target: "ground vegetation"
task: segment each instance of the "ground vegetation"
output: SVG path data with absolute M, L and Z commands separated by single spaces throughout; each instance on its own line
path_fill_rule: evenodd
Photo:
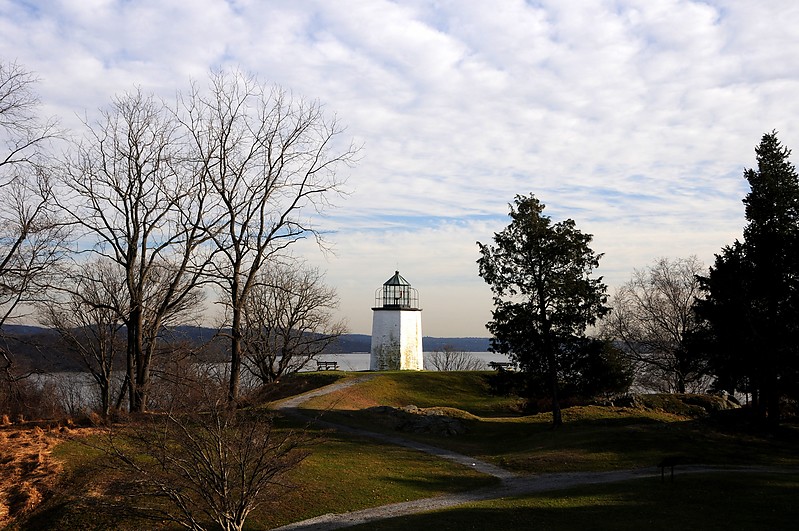
M 457 349 L 452 345 L 447 344 L 433 351 L 426 360 L 426 364 L 429 363 L 431 367 L 437 371 L 454 371 L 477 370 L 485 370 L 487 367 L 485 363 L 471 353 L 465 352 Z

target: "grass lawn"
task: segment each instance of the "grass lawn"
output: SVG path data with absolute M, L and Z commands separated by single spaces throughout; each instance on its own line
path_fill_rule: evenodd
M 337 392 L 309 400 L 302 407 L 312 416 L 414 439 L 477 457 L 521 473 L 610 470 L 653 466 L 665 456 L 678 455 L 695 464 L 799 466 L 799 427 L 790 424 L 779 433 L 767 435 L 748 428 L 734 412 L 708 419 L 690 417 L 664 403 L 645 408 L 581 406 L 564 409 L 564 427 L 550 429 L 550 414 L 521 415 L 516 398 L 490 395 L 487 372 L 390 372 L 374 374 L 370 379 Z M 799 472 L 783 474 L 725 473 L 678 476 L 675 483 L 645 480 L 593 486 L 473 504 L 428 515 L 371 525 L 362 529 L 531 529 L 680 529 L 778 529 L 798 520 Z M 293 486 L 249 516 L 247 529 L 265 529 L 327 513 L 338 513 L 496 484 L 497 480 L 446 460 L 371 439 L 311 428 L 316 438 L 308 458 L 285 479 Z M 63 465 L 62 481 L 53 494 L 29 519 L 17 523 L 17 529 L 174 529 L 165 523 L 138 518 L 123 507 L 161 503 L 146 496 L 130 497 L 116 471 L 102 466 L 103 454 L 78 440 L 59 444 L 52 453 Z M 368 408 L 385 405 L 399 407 L 412 404 L 421 408 L 442 407 L 466 426 L 466 434 L 449 436 L 396 431 L 383 415 Z M 286 378 L 266 395 L 248 397 L 257 414 L 268 414 L 266 401 L 302 393 L 342 378 L 356 378 L 359 373 L 306 374 Z M 304 427 L 297 419 L 285 418 L 277 423 L 281 430 Z
M 698 419 L 672 413 L 660 407 L 645 409 L 591 406 L 574 406 L 563 410 L 564 426 L 552 430 L 550 413 L 525 416 L 519 414 L 516 401 L 511 398 L 490 396 L 484 372 L 400 373 L 381 373 L 371 380 L 326 396 L 316 398 L 302 405 L 310 415 L 323 412 L 325 419 L 387 433 L 397 433 L 384 415 L 365 409 L 375 405 L 405 406 L 411 404 L 421 407 L 445 406 L 457 410 L 451 414 L 461 418 L 468 430 L 467 434 L 451 437 L 402 432 L 403 436 L 490 461 L 500 466 L 523 473 L 606 470 L 655 466 L 664 456 L 678 455 L 687 462 L 700 464 L 799 465 L 799 429 L 788 427 L 776 436 L 738 429 L 736 411 L 725 412 L 715 419 Z
M 494 484 L 498 481 L 465 467 L 405 448 L 339 434 L 312 430 L 319 437 L 310 449 L 311 455 L 284 479 L 292 487 L 270 503 L 253 512 L 247 521 L 249 529 L 265 529 L 331 512 L 345 512 L 374 506 L 472 489 Z M 54 450 L 54 457 L 65 464 L 67 479 L 60 491 L 33 518 L 24 523 L 23 529 L 69 530 L 74 529 L 119 529 L 123 530 L 173 528 L 163 522 L 145 520 L 121 509 L 120 505 L 135 503 L 141 506 L 160 503 L 155 499 L 141 497 L 124 501 L 127 494 L 119 485 L 119 472 L 103 467 L 104 454 L 83 441 L 77 440 L 61 444 Z M 295 421 L 281 423 L 296 429 Z
M 312 399 L 304 404 L 304 408 L 321 410 L 334 409 L 353 411 L 379 405 L 402 406 L 411 404 L 421 407 L 447 406 L 456 407 L 482 417 L 502 417 L 513 413 L 518 409 L 519 399 L 512 397 L 491 395 L 488 379 L 491 373 L 479 371 L 447 372 L 429 372 L 397 371 L 376 373 L 374 377 L 354 387 L 345 389 L 338 392 Z
M 312 449 L 312 453 L 289 478 L 297 487 L 282 497 L 279 503 L 255 514 L 248 522 L 256 528 L 267 528 L 327 513 L 347 512 L 385 504 L 439 495 L 444 493 L 459 492 L 496 484 L 498 480 L 478 473 L 471 469 L 448 462 L 429 455 L 392 445 L 331 433 L 324 436 L 327 440 Z
M 611 530 L 658 530 L 693 529 L 726 531 L 737 530 L 793 529 L 799 520 L 799 474 L 727 473 L 678 475 L 673 483 L 652 478 L 602 485 L 595 485 L 470 504 L 436 512 L 391 519 L 350 528 L 356 530 L 385 531 L 415 529 L 435 529 L 439 531 L 453 531 L 499 529 L 506 531 L 537 529 L 542 530 L 606 529 Z

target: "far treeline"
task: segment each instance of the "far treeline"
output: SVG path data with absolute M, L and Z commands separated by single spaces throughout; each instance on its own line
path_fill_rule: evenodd
M 36 326 L 11 324 L 4 327 L 4 339 L 6 347 L 15 353 L 15 357 L 20 367 L 32 371 L 45 373 L 60 372 L 87 371 L 86 364 L 80 356 L 76 356 L 62 339 L 58 331 Z M 217 329 L 197 326 L 178 326 L 162 332 L 161 337 L 166 344 L 177 345 L 197 352 L 196 361 L 225 362 L 229 357 L 229 344 Z M 490 345 L 489 338 L 458 337 L 446 338 L 424 336 L 423 341 L 424 351 L 437 351 L 450 350 L 467 354 L 487 352 Z M 347 353 L 362 353 L 368 357 L 371 346 L 371 336 L 364 334 L 342 334 L 333 341 L 327 344 L 321 354 L 332 355 Z M 124 359 L 120 358 L 116 362 L 116 369 L 124 369 Z
M 772 132 L 764 134 L 756 150 L 757 168 L 743 171 L 751 189 L 744 199 L 746 222 L 742 239 L 722 248 L 707 270 L 696 257 L 657 260 L 652 266 L 634 272 L 631 280 L 609 297 L 601 277 L 591 276 L 601 257 L 589 247 L 593 236 L 580 232 L 571 218 L 554 224 L 544 213 L 544 205 L 534 196 L 517 196 L 510 208 L 511 224 L 494 235 L 493 244 L 478 243 L 481 257 L 478 262 L 481 277 L 493 288 L 495 306 L 488 327 L 492 334 L 491 350 L 509 355 L 522 369 L 526 394 L 530 400 L 549 396 L 555 426 L 561 423 L 559 400 L 565 395 L 625 392 L 632 384 L 640 389 L 682 393 L 711 391 L 746 397 L 757 420 L 775 426 L 788 408 L 794 412 L 799 398 L 799 177 L 789 158 L 791 153 Z M 586 333 L 590 326 L 601 332 L 590 337 Z

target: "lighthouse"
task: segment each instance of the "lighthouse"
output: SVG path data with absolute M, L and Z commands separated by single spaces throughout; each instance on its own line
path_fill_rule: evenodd
M 394 275 L 376 290 L 373 311 L 373 319 L 371 343 L 370 370 L 423 370 L 423 356 L 421 322 L 421 310 L 419 306 L 418 291 L 396 271 Z

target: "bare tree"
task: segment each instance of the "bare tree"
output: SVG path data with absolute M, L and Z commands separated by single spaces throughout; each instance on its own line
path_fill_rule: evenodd
M 50 142 L 59 136 L 55 121 L 41 121 L 37 115 L 38 99 L 33 90 L 36 78 L 16 63 L 0 63 L 0 334 L 6 323 L 20 317 L 43 292 L 51 269 L 61 256 L 68 231 L 58 218 L 53 202 L 54 193 L 47 150 Z M 19 379 L 28 376 L 16 369 L 12 353 L 0 346 L 0 392 L 4 392 Z
M 242 530 L 249 513 L 263 504 L 276 501 L 279 495 L 289 487 L 282 478 L 308 455 L 303 448 L 310 442 L 304 433 L 275 428 L 272 418 L 264 411 L 239 410 L 226 399 L 226 392 L 216 393 L 217 388 L 207 383 L 183 379 L 184 392 L 178 395 L 183 400 L 164 413 L 111 431 L 105 450 L 111 454 L 120 468 L 139 485 L 134 494 L 137 506 L 141 512 L 174 522 L 187 529 L 203 530 L 210 521 L 225 530 Z M 143 496 L 165 498 L 168 503 L 154 503 L 147 505 Z
M 2 138 L 2 152 L 0 152 L 0 167 L 4 170 L 23 167 L 27 168 L 40 166 L 43 159 L 47 160 L 47 153 L 43 151 L 49 141 L 59 137 L 59 132 L 56 123 L 53 119 L 43 122 L 39 119 L 37 112 L 39 100 L 33 88 L 37 81 L 35 76 L 18 64 L 0 62 L 0 138 Z M 4 179 L 2 185 L 7 184 L 8 180 Z
M 350 144 L 338 145 L 338 138 L 342 131 L 335 119 L 328 121 L 319 102 L 297 99 L 278 88 L 270 88 L 241 73 L 214 73 L 210 79 L 210 90 L 206 93 L 195 84 L 191 93 L 183 99 L 182 120 L 190 132 L 196 152 L 195 158 L 203 163 L 203 175 L 218 198 L 218 206 L 209 218 L 214 225 L 214 242 L 218 251 L 212 274 L 224 293 L 224 300 L 230 315 L 231 356 L 229 398 L 234 401 L 238 396 L 242 361 L 245 307 L 262 269 L 294 242 L 307 237 L 320 238 L 320 234 L 311 222 L 310 215 L 327 207 L 330 196 L 340 192 L 341 182 L 335 173 L 338 166 L 352 162 L 358 150 Z
M 64 179 L 72 194 L 60 201 L 61 206 L 82 230 L 84 241 L 89 242 L 82 250 L 104 258 L 116 264 L 124 274 L 127 305 L 121 318 L 126 330 L 127 379 L 130 411 L 145 411 L 151 382 L 151 368 L 153 357 L 158 350 L 159 333 L 169 321 L 179 321 L 197 309 L 198 289 L 209 253 L 201 246 L 207 238 L 202 217 L 210 207 L 204 177 L 184 154 L 181 133 L 170 109 L 153 98 L 136 92 L 116 97 L 97 123 L 86 123 L 87 133 L 85 139 L 75 147 L 73 156 L 66 162 Z
M 79 358 L 92 377 L 97 387 L 102 416 L 107 417 L 110 412 L 114 387 L 114 372 L 115 362 L 125 351 L 126 345 L 122 323 L 129 307 L 124 273 L 117 264 L 106 259 L 99 259 L 72 269 L 62 278 L 57 290 L 52 290 L 50 298 L 38 306 L 41 323 L 57 331 L 65 347 Z
M 684 392 L 693 385 L 704 381 L 706 374 L 706 364 L 689 349 L 687 342 L 692 334 L 698 330 L 698 323 L 692 307 L 699 292 L 698 276 L 706 269 L 696 256 L 672 260 L 661 258 L 644 270 L 635 270 L 630 281 L 616 291 L 612 304 L 612 310 L 603 323 L 605 334 L 621 343 L 622 349 L 634 364 L 638 385 L 670 392 Z
M 346 331 L 345 323 L 335 320 L 334 312 L 338 305 L 338 298 L 334 289 L 324 285 L 322 275 L 317 269 L 291 264 L 272 263 L 269 267 L 262 271 L 245 304 L 243 314 L 242 347 L 244 354 L 243 366 L 264 384 L 273 382 L 284 375 L 299 371 Z
M 486 364 L 472 354 L 458 350 L 452 345 L 444 345 L 442 348 L 434 350 L 429 356 L 429 360 L 432 366 L 438 371 L 473 371 L 486 369 Z

